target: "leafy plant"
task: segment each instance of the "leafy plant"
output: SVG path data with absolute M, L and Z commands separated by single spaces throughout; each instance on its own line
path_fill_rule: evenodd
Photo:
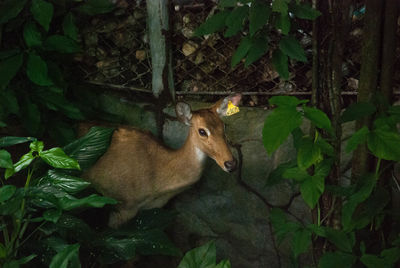
M 303 1 L 285 0 L 262 1 L 260 0 L 252 1 L 227 0 L 218 2 L 220 11 L 212 15 L 201 25 L 195 30 L 195 36 L 200 36 L 214 33 L 225 29 L 224 33 L 224 37 L 230 37 L 238 34 L 242 34 L 242 38 L 231 60 L 231 66 L 234 67 L 244 59 L 244 66 L 248 66 L 270 51 L 272 55 L 271 62 L 282 79 L 289 80 L 288 60 L 291 59 L 303 62 L 307 61 L 306 55 L 304 50 L 299 42 L 295 37 L 296 23 L 297 19 L 315 20 L 321 13 Z
M 346 151 L 351 153 L 359 144 L 366 143 L 371 153 L 377 158 L 375 173 L 366 174 L 355 184 L 347 186 L 330 185 L 326 183 L 325 179 L 330 172 L 333 161 L 333 148 L 326 139 L 322 137 L 321 132 L 330 133 L 328 137 L 332 140 L 336 138 L 333 133 L 331 123 L 327 115 L 318 109 L 305 106 L 305 102 L 294 97 L 282 96 L 270 98 L 270 104 L 277 106 L 266 119 L 263 131 L 263 142 L 267 152 L 271 154 L 291 135 L 297 152 L 297 165 L 282 165 L 277 172 L 272 173 L 274 182 L 280 181 L 275 177 L 280 175 L 281 179 L 289 179 L 295 184 L 299 185 L 300 192 L 306 204 L 312 209 L 316 208 L 317 218 L 315 223 L 305 224 L 288 219 L 284 211 L 277 209 L 271 209 L 270 218 L 279 244 L 286 238 L 291 239 L 293 264 L 297 265 L 300 254 L 307 252 L 314 241 L 319 238 L 326 239 L 332 246 L 331 251 L 326 251 L 319 260 L 318 267 L 335 267 L 339 266 L 352 267 L 356 262 L 360 262 L 369 267 L 392 267 L 399 259 L 399 233 L 391 234 L 395 238 L 383 243 L 393 247 L 385 248 L 377 254 L 367 254 L 368 249 L 364 242 L 357 242 L 356 237 L 360 237 L 361 231 L 369 225 L 379 230 L 384 219 L 389 214 L 384 211 L 390 200 L 388 191 L 377 183 L 385 170 L 381 166 L 381 160 L 400 160 L 399 146 L 400 142 L 400 135 L 396 126 L 400 119 L 397 114 L 398 106 L 389 107 L 386 111 L 380 111 L 370 128 L 365 126 L 357 131 L 347 142 Z M 326 218 L 321 218 L 319 203 L 320 196 L 327 191 L 343 203 L 341 207 L 341 222 L 337 227 L 327 226 L 324 222 Z M 378 110 L 371 104 L 358 103 L 349 107 L 342 115 L 342 121 L 347 122 L 369 116 Z M 315 127 L 315 132 L 312 136 L 305 133 L 299 128 L 305 119 L 309 120 Z
M 15 125 L 16 116 L 29 134 L 35 136 L 40 136 L 47 131 L 59 144 L 65 144 L 74 138 L 74 134 L 68 123 L 72 120 L 83 119 L 83 115 L 76 105 L 67 99 L 69 84 L 66 80 L 67 74 L 64 67 L 69 64 L 69 57 L 64 56 L 81 52 L 80 39 L 77 20 L 79 15 L 95 15 L 110 12 L 114 7 L 109 0 L 89 1 L 82 3 L 74 1 L 20 0 L 22 1 L 7 0 L 0 2 L 0 29 L 3 39 L 7 40 L 0 49 L 0 71 L 1 75 L 0 82 L 0 127 L 4 127 L 11 123 Z
M 230 268 L 231 266 L 229 260 L 222 260 L 220 263 L 216 264 L 216 246 L 214 240 L 201 246 L 191 250 L 187 252 L 183 258 L 177 268 Z
M 43 143 L 33 138 L 7 137 L 0 138 L 0 146 L 4 148 L 10 146 L 30 141 L 30 151 L 22 156 L 18 162 L 13 163 L 10 155 L 5 148 L 0 151 L 0 168 L 4 169 L 5 180 L 9 181 L 18 174 L 26 174 L 25 186 L 21 188 L 13 185 L 4 183 L 0 190 L 0 202 L 1 230 L 4 242 L 0 244 L 0 263 L 2 267 L 15 267 L 27 263 L 41 263 L 51 267 L 81 267 L 79 255 L 89 251 L 96 259 L 92 262 L 107 263 L 114 263 L 120 260 L 127 260 L 133 258 L 137 252 L 141 254 L 155 254 L 180 255 L 179 251 L 161 230 L 170 223 L 173 213 L 160 210 L 146 211 L 142 213 L 123 229 L 117 230 L 95 230 L 82 219 L 79 213 L 117 203 L 117 201 L 88 191 L 89 183 L 78 177 L 82 169 L 86 169 L 100 157 L 108 147 L 113 129 L 97 128 L 92 128 L 87 135 L 64 147 L 45 150 Z

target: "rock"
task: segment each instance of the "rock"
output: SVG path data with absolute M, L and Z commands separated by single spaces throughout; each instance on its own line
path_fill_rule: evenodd
M 189 42 L 185 42 L 182 47 L 182 51 L 183 53 L 186 57 L 192 54 L 196 51 L 199 46 L 198 44 L 192 41 L 187 41 Z

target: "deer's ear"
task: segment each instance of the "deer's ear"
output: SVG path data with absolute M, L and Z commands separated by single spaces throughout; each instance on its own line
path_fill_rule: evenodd
M 190 105 L 184 102 L 178 102 L 176 105 L 175 109 L 178 120 L 186 125 L 190 126 L 192 124 L 190 123 L 192 116 L 192 114 Z
M 242 97 L 243 96 L 239 93 L 235 93 L 237 94 L 233 94 L 225 98 L 220 100 L 216 103 L 214 105 L 211 109 L 215 112 L 221 117 L 226 116 L 227 114 L 228 107 L 228 103 L 231 102 L 234 106 L 238 106 Z

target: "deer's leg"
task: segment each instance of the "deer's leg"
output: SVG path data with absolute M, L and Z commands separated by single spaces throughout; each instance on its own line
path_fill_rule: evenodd
M 131 219 L 136 215 L 138 211 L 138 207 L 136 206 L 118 206 L 116 210 L 116 211 L 111 212 L 108 224 L 111 228 L 117 228 Z

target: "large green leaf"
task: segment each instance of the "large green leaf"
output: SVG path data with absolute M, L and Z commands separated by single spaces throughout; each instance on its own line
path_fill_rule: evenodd
M 285 213 L 282 209 L 276 208 L 272 208 L 270 212 L 269 217 L 271 223 L 274 229 L 274 234 L 275 236 L 276 234 L 278 246 L 280 244 L 287 235 L 292 234 L 302 229 L 300 223 L 291 221 L 288 221 Z
M 0 203 L 8 200 L 13 196 L 16 191 L 16 186 L 12 185 L 6 185 L 0 188 Z
M 6 147 L 10 146 L 27 142 L 31 142 L 36 140 L 36 138 L 30 137 L 21 137 L 7 136 L 5 137 L 1 137 L 0 140 L 0 148 L 2 147 Z
M 247 54 L 252 45 L 252 41 L 250 37 L 247 36 L 247 37 L 242 38 L 242 39 L 231 60 L 231 66 L 232 68 L 236 66 Z
M 325 237 L 331 242 L 339 249 L 343 251 L 348 253 L 352 253 L 353 246 L 354 246 L 348 236 L 345 232 L 341 230 L 337 230 L 332 228 L 326 227 L 325 230 Z
M 250 35 L 253 36 L 259 30 L 267 23 L 272 12 L 272 10 L 270 6 L 262 1 L 254 1 L 250 7 L 249 16 L 249 27 Z
M 302 229 L 295 232 L 294 233 L 292 243 L 292 248 L 294 256 L 297 259 L 298 256 L 308 250 L 311 244 L 311 237 L 312 233 L 308 230 L 306 229 Z
M 47 221 L 54 222 L 52 223 L 57 223 L 57 222 L 61 216 L 62 215 L 62 211 L 57 209 L 48 209 L 50 210 L 46 210 L 43 214 L 43 219 Z
M 68 268 L 70 263 L 73 263 L 79 266 L 73 266 L 77 268 L 82 267 L 80 266 L 79 257 L 79 251 L 80 245 L 78 244 L 74 244 L 66 247 L 61 251 L 58 253 L 53 257 L 49 266 L 51 268 Z
M 311 209 L 313 209 L 317 203 L 320 197 L 324 190 L 325 186 L 324 177 L 316 176 L 315 175 L 310 178 L 302 182 L 300 186 L 300 191 L 302 196 L 304 200 Z
M 289 11 L 299 18 L 302 19 L 314 20 L 321 15 L 321 12 L 313 8 L 307 3 L 298 3 L 292 2 L 289 6 Z
M 98 159 L 107 150 L 110 143 L 111 137 L 114 129 L 110 128 L 92 127 L 86 135 L 68 145 L 64 147 L 64 151 L 71 157 L 77 160 L 82 170 L 84 170 L 92 166 Z
M 11 260 L 10 262 L 6 262 L 3 267 L 4 268 L 17 268 L 23 265 L 28 263 L 29 262 L 37 256 L 36 254 L 31 254 L 31 255 L 21 258 L 17 260 Z
M 370 151 L 377 157 L 382 159 L 389 160 L 400 161 L 400 136 L 398 132 L 387 131 L 383 129 L 377 129 L 368 133 L 367 138 L 367 144 Z
M 50 36 L 44 41 L 43 46 L 45 50 L 52 51 L 56 51 L 62 53 L 76 53 L 81 51 L 81 49 L 78 43 L 72 39 L 68 37 L 61 35 L 53 35 L 51 36 Z
M 210 17 L 202 24 L 195 30 L 194 35 L 197 36 L 201 36 L 209 34 L 214 33 L 221 30 L 225 27 L 225 21 L 230 13 L 230 11 L 226 10 L 224 10 Z
M 272 4 L 272 9 L 274 12 L 278 12 L 282 14 L 287 14 L 288 12 L 288 3 L 291 1 L 289 0 L 274 0 Z
M 303 182 L 303 181 L 311 179 L 311 175 L 309 175 L 307 171 L 303 169 L 301 169 L 297 167 L 287 168 L 283 173 L 282 176 L 287 179 L 293 179 L 298 182 Z
M 118 203 L 117 201 L 111 198 L 106 197 L 97 195 L 98 194 L 92 194 L 92 195 L 79 199 L 72 197 L 74 196 L 66 195 L 58 200 L 58 206 L 62 209 L 67 211 L 72 210 L 78 208 L 86 208 L 90 207 L 99 208 L 103 207 L 106 205 L 111 204 L 109 205 L 114 205 Z
M 83 190 L 88 187 L 90 183 L 78 177 L 75 177 L 64 173 L 63 171 L 59 170 L 49 170 L 44 177 L 40 179 L 40 185 L 46 184 L 51 185 L 55 187 L 61 188 L 64 191 L 70 194 L 75 194 Z
M 304 116 L 310 120 L 316 127 L 324 129 L 328 131 L 331 131 L 332 129 L 331 122 L 327 115 L 322 111 L 314 107 L 308 107 L 306 106 L 302 109 L 304 109 Z
M 15 163 L 12 168 L 7 169 L 5 173 L 5 178 L 7 179 L 16 173 L 20 171 L 30 165 L 30 164 L 35 158 L 35 157 L 32 153 L 32 151 L 28 153 L 23 155 L 18 162 Z
M 207 268 L 215 266 L 216 262 L 216 249 L 215 242 L 211 241 L 202 246 L 199 247 L 191 250 L 185 254 L 182 260 L 178 266 L 178 268 Z
M 8 58 L 0 62 L 0 74 L 1 72 L 0 79 L 0 90 L 4 90 L 9 83 L 15 76 L 21 67 L 23 62 L 23 54 L 18 54 L 16 55 Z
M 24 25 L 23 34 L 25 42 L 28 47 L 32 47 L 39 46 L 42 44 L 42 35 L 36 24 L 32 21 L 30 21 Z
M 227 29 L 224 34 L 224 37 L 229 37 L 233 36 L 243 29 L 244 22 L 248 15 L 248 9 L 249 9 L 247 5 L 243 5 L 245 6 L 236 7 L 227 17 L 225 21 L 225 23 L 227 27 Z
M 64 18 L 62 26 L 63 28 L 64 35 L 70 38 L 75 41 L 78 41 L 78 37 L 79 33 L 78 27 L 76 25 L 75 18 L 73 14 L 74 13 L 69 12 Z
M 266 149 L 267 153 L 271 154 L 273 152 L 286 140 L 291 132 L 296 128 L 300 126 L 302 122 L 302 118 L 301 114 L 297 111 L 295 107 L 278 107 L 271 112 L 267 117 L 264 124 L 263 131 L 263 144 Z
M 272 64 L 279 75 L 283 80 L 288 80 L 289 78 L 288 59 L 287 55 L 286 55 L 279 49 L 277 49 L 273 52 L 271 60 Z
M 348 153 L 356 149 L 358 145 L 365 142 L 369 133 L 369 129 L 365 126 L 355 132 L 352 137 L 348 140 L 346 147 L 346 152 L 348 152 Z
M 252 40 L 252 45 L 248 52 L 248 53 L 245 60 L 245 67 L 248 67 L 249 65 L 257 60 L 263 56 L 267 51 L 269 47 L 268 44 L 268 40 L 265 38 L 256 38 Z
M 272 171 L 268 176 L 265 187 L 270 187 L 279 183 L 282 182 L 282 178 L 286 178 L 284 176 L 284 174 L 287 170 L 292 168 L 295 167 L 296 163 L 295 164 L 293 161 L 289 162 L 281 164 Z
M 30 10 L 32 13 L 35 20 L 47 31 L 49 30 L 50 23 L 52 19 L 54 10 L 53 4 L 48 2 L 44 0 L 32 0 L 32 5 Z
M 352 254 L 344 253 L 343 253 L 339 251 L 335 252 L 328 252 L 323 255 L 319 261 L 318 266 L 320 268 L 328 268 L 347 267 L 353 267 L 353 266 L 357 259 L 357 257 Z
M 359 102 L 351 105 L 344 111 L 341 117 L 341 122 L 346 122 L 360 119 L 364 117 L 369 116 L 375 113 L 376 112 L 376 108 L 373 104 L 365 102 Z
M 275 105 L 280 107 L 285 106 L 292 107 L 296 107 L 300 104 L 306 103 L 309 101 L 307 100 L 301 100 L 293 96 L 274 96 L 269 99 L 269 103 L 272 105 Z
M 104 14 L 112 11 L 115 7 L 115 6 L 111 1 L 107 0 L 87 0 L 89 1 L 85 1 L 82 5 L 78 6 L 77 10 L 88 15 L 93 15 Z
M 14 18 L 21 12 L 25 5 L 27 1 L 28 0 L 17 0 L 19 1 L 13 0 L 5 0 L 0 3 L 0 25 L 5 23 Z
M 312 165 L 322 160 L 322 156 L 320 147 L 315 143 L 313 141 L 310 137 L 305 137 L 300 140 L 300 142 L 297 154 L 297 161 L 299 168 L 305 170 L 311 166 Z
M 293 59 L 295 59 L 302 62 L 306 62 L 307 60 L 304 50 L 300 44 L 294 37 L 290 36 L 285 36 L 280 40 L 279 45 L 279 47 L 282 52 L 286 55 Z
M 66 155 L 62 149 L 57 147 L 58 148 L 53 148 L 49 150 L 43 151 L 39 153 L 40 158 L 46 162 L 46 163 L 55 168 L 68 169 L 80 169 L 78 162 L 74 159 Z
M 27 75 L 30 80 L 34 83 L 41 86 L 48 86 L 53 84 L 49 77 L 48 76 L 48 70 L 46 62 L 38 55 L 37 54 L 29 53 L 28 57 L 27 66 Z
M 13 164 L 12 162 L 11 155 L 6 150 L 0 150 L 0 168 L 13 168 Z
M 116 236 L 109 235 L 96 241 L 94 247 L 102 261 L 108 264 L 112 264 L 118 262 L 116 261 L 124 260 L 126 261 L 134 258 L 136 253 L 136 241 L 129 237 L 125 238 L 125 237 L 121 238 Z

